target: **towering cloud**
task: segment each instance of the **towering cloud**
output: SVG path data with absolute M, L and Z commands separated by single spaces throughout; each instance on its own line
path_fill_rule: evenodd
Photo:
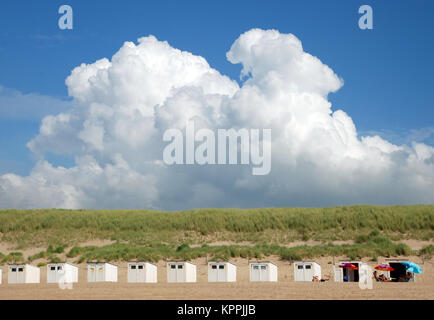
M 396 203 L 434 203 L 434 148 L 425 144 L 395 145 L 377 136 L 359 137 L 353 120 L 342 110 L 333 111 L 327 96 L 341 87 L 344 82 L 331 69 L 317 58 L 304 51 L 300 40 L 290 34 L 282 34 L 275 30 L 251 29 L 235 41 L 227 55 L 229 62 L 242 64 L 242 86 L 210 67 L 204 58 L 176 49 L 152 36 L 139 39 L 137 44 L 126 42 L 113 57 L 75 68 L 65 81 L 74 106 L 66 112 L 45 117 L 42 122 L 39 135 L 27 144 L 30 149 L 41 156 L 48 152 L 75 155 L 77 163 L 72 168 L 55 167 L 42 159 L 27 178 L 11 174 L 0 176 L 0 207 L 137 208 L 179 209 L 198 207 L 313 206 L 365 203 L 391 204 Z M 167 165 L 163 163 L 163 133 L 170 128 L 184 129 L 188 119 L 194 120 L 197 128 L 239 128 L 272 129 L 272 172 L 265 176 L 253 176 L 247 165 Z

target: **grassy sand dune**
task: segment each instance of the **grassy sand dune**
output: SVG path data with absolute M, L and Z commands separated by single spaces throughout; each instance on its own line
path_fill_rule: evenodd
M 387 256 L 432 255 L 434 248 L 430 241 L 434 238 L 434 206 L 418 205 L 414 206 L 350 206 L 323 208 L 292 208 L 236 209 L 204 209 L 174 212 L 164 212 L 145 210 L 0 210 L 0 242 L 13 247 L 15 251 L 0 253 L 0 264 L 16 261 L 55 261 L 69 259 L 79 262 L 94 260 L 121 261 L 135 259 L 157 261 L 168 258 L 191 259 L 209 256 L 217 259 L 242 258 L 260 258 L 271 255 L 279 256 L 283 261 L 324 256 L 346 256 L 350 258 Z M 429 244 L 417 250 L 399 241 L 408 239 L 423 240 Z M 92 240 L 111 240 L 108 245 L 81 245 Z M 37 247 L 46 249 L 30 254 L 23 254 L 23 250 Z M 302 244 L 294 246 L 287 245 L 296 242 L 307 243 L 314 240 L 315 245 Z M 230 243 L 223 245 L 208 245 L 220 242 Z

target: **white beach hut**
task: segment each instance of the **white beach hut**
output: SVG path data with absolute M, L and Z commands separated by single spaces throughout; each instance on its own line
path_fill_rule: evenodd
M 295 261 L 294 264 L 294 281 L 313 281 L 313 277 L 318 277 L 318 280 L 322 279 L 321 278 L 321 267 L 319 264 L 314 261 Z
M 395 259 L 391 258 L 393 259 L 386 259 L 386 261 L 382 263 L 384 264 L 388 264 L 395 270 L 391 271 L 379 271 L 379 274 L 384 274 L 387 278 L 392 280 L 393 281 L 397 281 L 402 277 L 406 277 L 407 273 L 407 269 L 405 265 L 401 263 L 404 262 L 410 262 L 409 260 L 405 259 Z M 415 275 L 413 272 L 412 275 L 410 279 L 409 278 L 409 282 L 415 282 Z
M 74 265 L 64 262 L 66 263 L 51 263 L 47 265 L 47 283 L 78 283 L 78 268 Z
M 127 280 L 130 283 L 157 283 L 157 266 L 154 264 L 146 262 L 128 262 L 127 267 L 128 271 L 127 272 L 128 275 Z
M 88 263 L 88 282 L 117 282 L 117 275 L 118 271 L 116 266 L 112 264 L 103 262 L 97 262 L 95 263 Z
M 236 282 L 236 266 L 233 264 L 229 262 L 209 262 L 208 265 L 208 282 Z
M 357 260 L 341 260 L 334 268 L 334 282 L 359 282 L 362 278 L 367 279 L 373 275 L 367 274 L 370 270 L 369 266 L 365 263 L 361 261 Z M 344 268 L 339 266 L 346 263 L 352 264 L 358 269 Z
M 185 261 L 180 262 L 167 262 L 167 280 L 169 283 L 180 282 L 196 282 L 196 265 Z
M 249 264 L 250 276 L 250 282 L 264 281 L 277 282 L 277 269 L 278 269 L 276 265 L 270 262 L 266 261 L 261 261 L 263 262 L 250 262 Z
M 33 283 L 40 283 L 40 268 L 27 264 L 12 264 L 8 266 L 8 283 L 12 284 Z

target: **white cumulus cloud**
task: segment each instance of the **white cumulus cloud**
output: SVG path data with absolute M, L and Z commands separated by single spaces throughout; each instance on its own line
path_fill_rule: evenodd
M 42 121 L 39 134 L 27 144 L 33 152 L 43 156 L 46 152 L 75 155 L 76 163 L 72 168 L 55 167 L 42 159 L 27 177 L 10 174 L 0 175 L 0 207 L 124 208 L 138 208 L 179 209 L 199 207 L 320 206 L 359 203 L 391 204 L 396 203 L 434 203 L 434 147 L 421 143 L 396 145 L 376 135 L 359 137 L 354 122 L 343 110 L 333 110 L 327 96 L 343 86 L 343 80 L 319 59 L 304 51 L 300 40 L 290 34 L 282 34 L 275 30 L 253 29 L 244 33 L 234 42 L 227 55 L 229 62 L 242 64 L 242 86 L 210 67 L 204 58 L 176 49 L 152 36 L 140 38 L 137 44 L 127 41 L 110 60 L 106 58 L 76 67 L 65 81 L 72 100 L 72 109 L 45 117 Z M 174 128 L 184 129 L 188 120 L 194 120 L 198 127 L 272 129 L 271 173 L 265 176 L 253 176 L 248 165 L 166 165 L 162 162 L 164 130 Z

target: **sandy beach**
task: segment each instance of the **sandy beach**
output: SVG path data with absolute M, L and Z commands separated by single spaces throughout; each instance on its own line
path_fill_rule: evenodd
M 337 283 L 333 281 L 333 257 L 325 257 L 314 260 L 321 264 L 323 277 L 330 277 L 330 281 L 321 283 L 303 282 L 295 282 L 293 275 L 293 265 L 286 261 L 281 261 L 270 256 L 268 260 L 278 265 L 278 283 L 249 283 L 248 259 L 234 259 L 230 261 L 237 265 L 237 283 L 208 283 L 206 259 L 198 259 L 193 261 L 197 266 L 197 283 L 167 283 L 165 261 L 158 262 L 158 284 L 137 284 L 127 283 L 127 275 L 126 262 L 113 263 L 118 266 L 118 283 L 87 283 L 87 264 L 79 264 L 79 282 L 74 284 L 72 290 L 60 289 L 58 284 L 46 284 L 46 267 L 41 267 L 41 284 L 7 284 L 7 267 L 2 265 L 3 275 L 3 281 L 0 287 L 0 300 L 31 299 L 59 299 L 63 300 L 76 299 L 90 300 L 95 299 L 136 299 L 149 300 L 162 299 L 166 300 L 179 299 L 191 300 L 212 299 L 256 300 L 277 299 L 303 300 L 308 299 L 344 300 L 349 299 L 375 300 L 384 299 L 424 299 L 434 300 L 434 259 L 422 261 L 421 257 L 409 257 L 409 259 L 421 265 L 424 273 L 416 275 L 415 283 L 385 283 L 373 282 L 373 289 L 361 290 L 357 283 Z M 374 262 L 364 259 L 372 268 L 377 264 Z M 344 257 L 334 257 L 335 262 Z M 378 261 L 381 262 L 385 259 L 380 257 Z

